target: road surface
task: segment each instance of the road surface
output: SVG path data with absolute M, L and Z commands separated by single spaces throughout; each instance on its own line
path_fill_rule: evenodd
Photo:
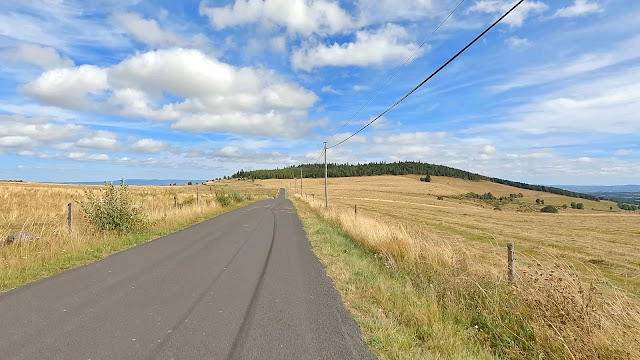
M 94 263 L 0 294 L 0 359 L 330 359 L 368 359 L 373 357 L 361 339 L 359 328 L 344 307 L 339 295 L 313 251 L 290 201 L 283 197 L 256 203 L 222 215 L 178 232 L 113 255 Z

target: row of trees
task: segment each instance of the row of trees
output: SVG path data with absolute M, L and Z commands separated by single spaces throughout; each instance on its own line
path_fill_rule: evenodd
M 446 166 L 412 161 L 390 163 L 382 162 L 375 162 L 363 164 L 328 164 L 327 177 L 344 177 L 390 175 L 416 175 L 443 176 L 471 180 L 484 180 L 519 188 L 523 189 L 546 192 L 572 197 L 601 201 L 597 196 L 574 192 L 554 187 L 529 184 L 485 176 Z M 304 164 L 280 169 L 246 171 L 240 170 L 231 177 L 236 178 L 265 179 L 292 179 L 300 176 L 301 169 L 305 178 L 324 178 L 324 164 Z
M 392 163 L 380 162 L 376 162 L 364 164 L 328 164 L 327 177 L 346 177 L 367 176 L 390 175 L 421 175 L 428 174 L 432 176 L 444 176 L 472 180 L 489 180 L 484 176 L 445 166 L 425 163 L 407 161 L 409 162 L 396 162 Z M 231 177 L 236 178 L 275 179 L 291 179 L 295 177 L 299 177 L 301 168 L 305 178 L 320 178 L 324 177 L 324 164 L 305 164 L 303 165 L 293 166 L 280 169 L 262 170 L 247 171 L 241 170 Z
M 626 204 L 622 203 L 618 203 L 617 205 L 620 209 L 634 212 L 638 210 L 639 208 L 638 206 L 634 205 Z

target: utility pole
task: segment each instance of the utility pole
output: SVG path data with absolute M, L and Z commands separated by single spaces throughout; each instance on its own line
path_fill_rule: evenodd
M 324 142 L 324 152 L 325 172 L 325 208 L 328 208 L 328 197 L 327 178 L 327 144 L 328 143 Z
M 301 175 L 300 194 L 302 197 L 303 193 L 303 183 L 302 185 L 303 177 L 303 172 L 301 167 L 300 171 Z

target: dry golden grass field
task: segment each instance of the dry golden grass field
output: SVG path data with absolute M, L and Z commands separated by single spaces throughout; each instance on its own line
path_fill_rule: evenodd
M 431 183 L 419 182 L 419 176 L 377 176 L 329 179 L 330 210 L 324 210 L 324 179 L 304 179 L 304 196 L 299 196 L 299 180 L 226 180 L 215 184 L 241 190 L 286 188 L 290 190 L 312 243 L 341 292 L 349 309 L 359 322 L 367 342 L 381 358 L 567 358 L 640 358 L 640 214 L 619 211 L 615 203 L 608 201 L 598 202 L 515 188 L 489 182 L 433 177 Z M 383 259 L 390 272 L 380 271 L 361 257 L 349 258 L 349 252 L 358 250 L 335 239 L 341 237 L 320 223 L 315 216 L 345 233 L 379 259 Z M 510 241 L 516 245 L 516 280 L 512 286 L 506 280 L 506 245 Z M 511 201 L 486 201 L 465 197 L 470 191 L 479 194 L 490 192 L 497 197 L 520 193 L 524 196 Z M 556 214 L 541 213 L 536 198 L 555 206 L 584 203 L 584 209 L 562 209 Z M 354 213 L 354 205 L 358 205 L 358 217 Z M 393 275 L 396 268 L 403 275 Z
M 613 286 L 624 288 L 640 296 L 640 213 L 621 212 L 613 201 L 598 202 L 515 188 L 485 181 L 471 181 L 453 178 L 433 176 L 431 183 L 419 182 L 419 176 L 382 176 L 328 179 L 330 206 L 351 210 L 357 204 L 359 213 L 399 223 L 410 231 L 422 232 L 427 231 L 443 239 L 462 245 L 469 251 L 477 254 L 477 261 L 493 261 L 502 265 L 506 258 L 506 242 L 515 242 L 519 262 L 553 262 L 557 260 L 574 265 L 585 275 L 600 283 L 605 279 Z M 281 187 L 299 192 L 299 180 L 222 181 L 217 184 L 242 191 L 254 189 L 277 189 Z M 470 192 L 481 194 L 491 192 L 495 197 L 506 196 L 512 193 L 521 193 L 525 196 L 505 204 L 499 211 L 492 205 L 482 201 L 461 197 Z M 317 201 L 324 202 L 324 179 L 304 179 L 303 188 L 309 199 L 313 193 Z M 559 206 L 579 201 L 585 205 L 583 210 L 569 208 L 557 214 L 547 214 L 538 212 L 544 205 L 536 205 L 535 199 L 542 199 L 548 204 Z M 443 196 L 443 200 L 437 200 L 437 196 Z
M 91 186 L 12 182 L 0 182 L 0 242 L 3 242 L 7 235 L 15 231 L 26 230 L 38 236 L 39 240 L 23 246 L 9 245 L 0 247 L 0 292 L 41 277 L 99 258 L 112 252 L 169 232 L 220 213 L 226 210 L 216 201 L 215 186 L 130 186 L 131 201 L 136 206 L 141 207 L 142 213 L 151 225 L 143 234 L 131 234 L 127 236 L 117 236 L 113 234 L 99 234 L 90 228 L 82 214 L 78 201 L 86 201 L 84 188 L 91 189 L 98 193 L 103 190 L 105 186 Z M 69 231 L 67 223 L 67 206 L 69 202 L 73 203 L 74 231 Z M 275 195 L 274 191 L 257 189 L 249 192 L 257 199 Z M 196 204 L 196 188 L 199 188 L 199 204 Z M 247 204 L 247 200 L 229 207 L 234 208 L 242 204 Z M 178 207 L 174 206 L 174 196 L 177 197 Z

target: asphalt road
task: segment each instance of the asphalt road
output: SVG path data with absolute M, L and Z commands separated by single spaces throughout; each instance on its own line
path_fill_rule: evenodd
M 339 359 L 365 359 L 374 358 L 361 339 L 359 328 L 342 304 L 340 297 L 313 251 L 290 201 L 282 197 L 252 204 L 167 236 L 110 256 L 100 261 L 0 294 L 0 359 Z

